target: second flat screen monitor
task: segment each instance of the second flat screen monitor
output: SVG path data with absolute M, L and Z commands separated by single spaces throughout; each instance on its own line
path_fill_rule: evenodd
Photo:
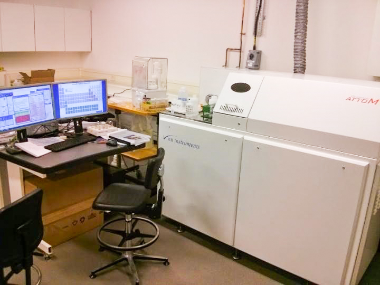
M 63 119 L 83 117 L 105 113 L 107 112 L 107 103 L 106 80 L 92 80 L 90 81 L 83 81 L 52 84 L 53 88 L 55 111 L 56 119 Z

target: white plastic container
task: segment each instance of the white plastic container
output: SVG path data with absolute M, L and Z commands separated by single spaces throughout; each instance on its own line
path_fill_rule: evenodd
M 192 118 L 197 116 L 199 112 L 199 102 L 198 98 L 192 97 L 190 98 L 188 98 L 188 100 L 186 104 L 186 117 L 188 118 Z
M 185 88 L 184 86 L 180 88 L 178 94 L 178 100 L 184 101 L 186 103 L 188 99 L 189 96 L 187 91 L 186 86 Z
M 133 107 L 137 109 L 141 109 L 141 104 L 143 100 L 145 94 L 142 90 L 138 89 L 136 90 L 132 90 L 132 101 Z

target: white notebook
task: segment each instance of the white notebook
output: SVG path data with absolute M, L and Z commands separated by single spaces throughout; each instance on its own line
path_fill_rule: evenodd
M 30 142 L 24 142 L 22 143 L 15 143 L 15 147 L 16 146 L 25 152 L 35 157 L 39 157 L 51 152 L 50 150 L 46 149 L 42 146 L 39 146 Z

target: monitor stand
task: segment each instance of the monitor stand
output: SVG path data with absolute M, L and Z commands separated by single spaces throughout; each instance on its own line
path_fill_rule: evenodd
M 77 118 L 73 119 L 75 134 L 75 136 L 78 136 L 83 135 L 83 129 L 82 120 L 84 119 L 80 118 Z
M 25 129 L 20 129 L 22 130 L 17 130 L 17 141 L 20 142 L 26 142 L 28 141 L 27 134 L 27 130 Z

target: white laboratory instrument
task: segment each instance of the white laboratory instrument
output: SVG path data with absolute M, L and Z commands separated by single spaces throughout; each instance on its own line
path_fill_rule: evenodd
M 164 209 L 165 215 L 256 257 L 318 284 L 357 284 L 376 252 L 380 234 L 380 215 L 377 210 L 379 203 L 380 171 L 376 171 L 380 160 L 380 83 L 301 75 L 272 73 L 259 71 L 238 71 L 210 69 L 201 71 L 203 75 L 213 77 L 207 72 L 216 74 L 215 81 L 204 82 L 200 89 L 219 96 L 214 109 L 213 126 L 167 115 L 160 116 L 159 144 L 166 149 L 165 165 L 171 174 L 165 190 L 168 197 Z M 214 83 L 223 81 L 218 76 L 224 79 L 222 86 Z M 221 234 L 227 228 L 228 235 Z
M 236 222 L 235 241 L 234 246 L 243 251 L 318 284 L 357 284 L 375 253 L 379 238 L 379 215 L 372 216 L 373 203 L 378 190 L 374 188 L 376 167 L 379 161 L 380 133 L 376 129 L 380 121 L 380 84 L 374 82 L 352 81 L 309 76 L 260 74 L 252 72 L 247 74 L 230 73 L 214 110 L 215 124 L 223 127 L 239 129 L 248 132 L 244 137 Z M 241 104 L 250 109 L 249 116 L 227 113 L 222 105 L 235 100 L 240 94 L 230 91 L 233 84 L 254 82 L 253 77 L 261 83 L 253 101 L 246 99 Z M 233 122 L 241 122 L 240 126 L 233 126 Z M 377 221 L 368 226 L 372 219 Z M 257 83 L 251 86 L 256 89 Z

